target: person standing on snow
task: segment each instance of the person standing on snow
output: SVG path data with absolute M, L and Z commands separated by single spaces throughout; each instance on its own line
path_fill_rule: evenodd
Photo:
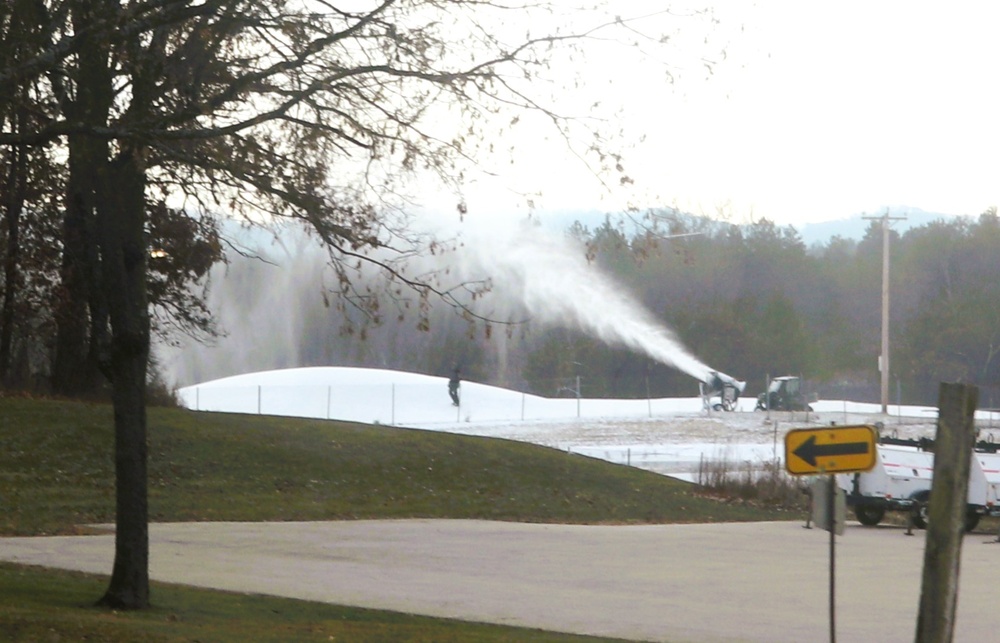
M 448 387 L 449 395 L 454 406 L 459 406 L 460 369 L 457 365 L 453 371 L 448 383 Z

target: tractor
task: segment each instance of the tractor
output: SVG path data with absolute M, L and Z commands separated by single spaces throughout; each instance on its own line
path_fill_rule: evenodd
M 796 376 L 785 376 L 772 379 L 766 393 L 762 393 L 758 397 L 755 410 L 796 411 L 813 411 L 812 407 L 808 404 L 802 392 L 800 378 Z

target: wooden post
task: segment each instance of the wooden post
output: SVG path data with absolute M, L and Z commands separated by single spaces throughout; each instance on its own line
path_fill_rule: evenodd
M 577 408 L 577 417 L 580 418 L 580 399 L 581 395 L 580 376 L 576 375 L 576 386 Z
M 888 208 L 883 216 L 862 217 L 869 220 L 881 220 L 883 237 L 882 296 L 881 332 L 881 352 L 878 360 L 881 377 L 881 414 L 887 414 L 888 400 L 888 385 L 890 372 L 889 363 L 889 296 L 890 246 L 889 221 L 906 220 L 906 216 L 898 217 L 890 217 Z
M 836 643 L 836 625 L 835 608 L 836 600 L 835 569 L 835 538 L 838 528 L 835 506 L 836 495 L 838 490 L 835 480 L 835 475 L 827 475 L 826 508 L 829 524 L 829 629 L 830 643 Z
M 934 450 L 934 467 L 929 509 L 921 593 L 915 641 L 919 643 L 946 643 L 952 641 L 956 612 L 961 548 L 967 509 L 968 481 L 975 438 L 974 416 L 978 401 L 978 389 L 972 385 L 943 383 L 939 387 L 939 413 Z

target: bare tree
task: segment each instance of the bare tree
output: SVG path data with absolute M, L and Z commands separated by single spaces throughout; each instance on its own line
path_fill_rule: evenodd
M 411 310 L 425 324 L 428 298 L 440 297 L 461 308 L 464 304 L 431 273 L 409 274 L 405 258 L 439 250 L 439 241 L 415 236 L 406 226 L 406 209 L 419 182 L 434 180 L 453 188 L 457 213 L 465 213 L 461 192 L 465 172 L 495 149 L 497 134 L 517 126 L 523 114 L 537 115 L 599 175 L 605 170 L 627 183 L 623 160 L 583 104 L 564 116 L 560 91 L 580 82 L 553 65 L 581 54 L 583 42 L 656 45 L 665 39 L 640 32 L 640 22 L 605 14 L 569 11 L 565 5 L 501 0 L 388 0 L 344 3 L 321 0 L 32 0 L 41 17 L 37 30 L 49 39 L 36 55 L 0 67 L 0 95 L 29 83 L 47 83 L 48 96 L 32 105 L 48 116 L 26 132 L 7 127 L 0 135 L 0 145 L 60 145 L 68 158 L 65 279 L 83 278 L 75 316 L 85 305 L 96 362 L 111 382 L 115 411 L 117 510 L 116 554 L 111 582 L 102 603 L 122 609 L 148 606 L 145 383 L 150 338 L 148 245 L 150 204 L 162 203 L 195 219 L 234 215 L 255 226 L 286 219 L 304 223 L 326 248 L 337 275 L 339 300 L 379 320 L 388 301 L 400 311 Z M 355 271 L 364 262 L 380 267 L 386 288 L 356 288 Z

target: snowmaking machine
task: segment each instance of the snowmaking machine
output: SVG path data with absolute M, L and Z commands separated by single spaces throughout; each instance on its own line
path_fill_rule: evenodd
M 739 396 L 745 388 L 747 382 L 737 380 L 729 375 L 716 371 L 710 371 L 705 381 L 698 384 L 705 408 L 717 411 L 734 411 Z M 713 401 L 713 398 L 718 398 L 718 401 Z
M 769 386 L 766 392 L 758 396 L 755 410 L 796 411 L 813 411 L 812 407 L 808 403 L 802 390 L 800 377 L 794 376 L 784 376 L 771 379 Z

